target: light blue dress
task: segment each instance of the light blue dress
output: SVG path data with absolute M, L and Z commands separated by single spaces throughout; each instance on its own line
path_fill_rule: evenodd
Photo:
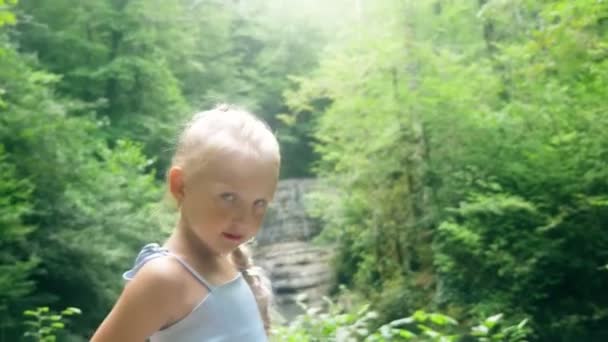
M 181 258 L 155 243 L 150 243 L 143 247 L 136 259 L 133 268 L 123 274 L 124 280 L 131 280 L 146 262 L 159 257 L 173 257 L 203 285 L 208 289 L 209 293 L 187 316 L 170 326 L 155 333 L 148 340 L 152 342 L 268 342 L 261 316 L 253 293 L 240 271 L 234 279 L 219 286 L 213 286 L 208 282 Z

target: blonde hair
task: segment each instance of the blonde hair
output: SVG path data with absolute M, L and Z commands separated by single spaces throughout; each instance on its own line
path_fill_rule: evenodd
M 210 110 L 195 114 L 184 128 L 178 139 L 171 166 L 179 166 L 183 169 L 185 181 L 199 173 L 215 156 L 227 153 L 246 153 L 257 158 L 265 159 L 273 164 L 276 168 L 276 175 L 278 179 L 280 164 L 280 153 L 278 141 L 267 124 L 255 115 L 244 110 L 227 104 L 221 104 Z M 254 265 L 249 246 L 241 245 L 232 252 L 232 259 L 244 276 L 254 295 L 263 320 L 267 335 L 269 335 L 271 324 L 269 310 L 272 300 L 272 291 L 269 279 L 261 268 Z

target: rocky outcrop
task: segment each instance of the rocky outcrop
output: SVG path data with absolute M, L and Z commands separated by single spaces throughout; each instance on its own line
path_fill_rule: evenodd
M 282 316 L 289 319 L 301 311 L 295 303 L 296 296 L 307 294 L 309 304 L 314 305 L 320 303 L 333 284 L 333 273 L 331 265 L 331 259 L 333 255 L 331 248 L 313 246 L 309 241 L 321 231 L 320 223 L 307 215 L 305 205 L 305 195 L 314 190 L 315 182 L 309 179 L 291 179 L 281 181 L 278 186 L 277 192 L 265 220 L 264 225 L 256 239 L 256 245 L 254 249 L 254 258 L 258 264 L 266 270 L 271 279 L 278 311 Z
M 319 223 L 307 214 L 304 201 L 305 195 L 314 190 L 315 182 L 313 179 L 289 179 L 280 181 L 278 185 L 275 197 L 269 208 L 264 221 L 263 227 L 256 238 L 258 246 L 263 246 L 280 242 L 295 241 L 309 241 L 320 232 L 321 227 Z
M 323 296 L 327 295 L 333 283 L 333 274 L 331 270 L 330 261 L 332 254 L 328 249 L 311 246 L 307 241 L 277 243 L 260 248 L 257 253 L 258 264 L 268 271 L 271 277 L 275 301 L 280 313 L 288 319 L 299 313 L 300 309 L 295 303 L 296 297 L 303 294 L 307 296 L 309 305 L 316 305 L 320 303 Z

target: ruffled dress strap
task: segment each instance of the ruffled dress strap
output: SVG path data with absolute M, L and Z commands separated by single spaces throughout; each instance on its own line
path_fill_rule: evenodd
M 170 256 L 174 258 L 198 281 L 206 287 L 209 291 L 213 291 L 215 288 L 191 266 L 182 258 L 170 252 L 167 248 L 163 247 L 156 243 L 149 243 L 142 248 L 136 258 L 132 268 L 123 273 L 123 279 L 128 281 L 133 279 L 138 271 L 149 261 L 159 257 Z

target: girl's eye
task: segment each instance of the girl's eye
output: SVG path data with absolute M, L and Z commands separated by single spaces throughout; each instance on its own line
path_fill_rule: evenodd
M 236 196 L 234 194 L 230 193 L 224 193 L 220 195 L 222 199 L 228 202 L 234 202 L 236 198 Z
M 264 200 L 258 200 L 254 202 L 254 205 L 259 208 L 265 208 L 267 204 L 268 203 Z

